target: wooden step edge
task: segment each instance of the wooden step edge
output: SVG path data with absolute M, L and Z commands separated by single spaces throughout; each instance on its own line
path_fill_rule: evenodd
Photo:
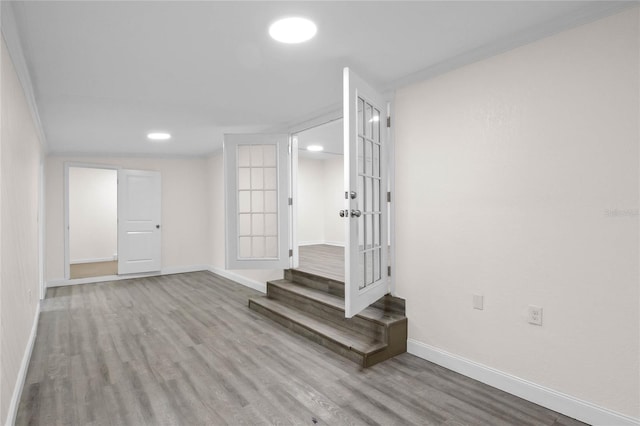
M 297 269 L 285 269 L 285 275 L 288 274 L 295 275 L 299 275 L 307 279 L 319 281 L 325 283 L 329 283 L 344 287 L 344 281 L 338 280 L 332 278 L 326 277 L 309 272 Z
M 263 309 L 267 310 L 274 315 L 296 324 L 323 339 L 328 340 L 346 349 L 354 352 L 364 359 L 368 356 L 376 353 L 384 349 L 387 345 L 381 342 L 376 342 L 365 346 L 369 347 L 360 346 L 356 343 L 349 342 L 340 338 L 340 336 L 330 335 L 319 329 L 324 328 L 335 329 L 337 332 L 339 329 L 333 326 L 295 309 L 265 296 L 249 297 L 249 308 L 254 309 L 252 305 L 257 305 Z M 279 311 L 273 309 L 274 305 L 278 307 Z M 302 320 L 304 317 L 306 321 Z M 356 336 L 354 331 L 354 338 Z
M 344 299 L 334 295 L 306 286 L 297 286 L 296 283 L 285 279 L 267 281 L 267 291 L 269 285 L 275 286 L 284 291 L 290 292 L 313 301 L 338 310 L 344 314 Z M 398 314 L 388 315 L 378 308 L 370 307 L 355 315 L 359 318 L 373 322 L 382 326 L 388 326 L 405 320 L 407 318 Z M 381 311 L 384 318 L 378 317 Z

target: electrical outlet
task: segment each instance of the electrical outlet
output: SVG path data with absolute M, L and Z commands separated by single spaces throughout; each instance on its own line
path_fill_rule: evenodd
M 474 309 L 483 310 L 483 295 L 474 294 L 473 297 L 473 307 Z
M 528 310 L 528 321 L 530 324 L 542 326 L 542 322 L 543 308 L 538 306 L 533 305 L 529 305 Z

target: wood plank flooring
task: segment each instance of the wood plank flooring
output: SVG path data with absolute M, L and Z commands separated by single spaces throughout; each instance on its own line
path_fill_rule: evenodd
M 344 281 L 344 264 L 345 260 L 344 253 L 344 247 L 333 246 L 329 245 L 310 245 L 306 246 L 299 246 L 299 267 L 296 269 L 339 281 Z
M 118 274 L 118 265 L 117 261 L 108 261 L 104 262 L 98 262 L 84 263 L 70 264 L 70 279 L 109 276 Z
M 581 423 L 465 377 L 408 354 L 404 354 L 362 371 L 350 361 L 293 333 L 247 308 L 247 298 L 260 293 L 208 272 L 182 274 L 50 289 L 43 304 L 36 341 L 17 417 L 17 425 L 240 425 L 278 424 L 313 425 L 500 425 L 534 425 L 575 426 Z

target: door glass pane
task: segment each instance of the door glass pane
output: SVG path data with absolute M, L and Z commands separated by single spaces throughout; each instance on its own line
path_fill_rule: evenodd
M 251 212 L 251 200 L 250 191 L 239 191 L 238 198 L 238 209 L 240 213 L 246 213 Z
M 264 194 L 265 210 L 263 211 L 268 212 L 277 212 L 277 192 L 275 191 L 265 191 Z
M 277 245 L 278 241 L 277 237 L 266 237 L 266 246 L 265 257 L 277 257 L 277 249 L 278 249 Z
M 276 145 L 263 145 L 263 165 L 266 167 L 277 167 L 277 160 Z
M 276 168 L 265 168 L 264 171 L 264 188 L 266 189 L 270 189 L 275 190 L 277 187 L 277 179 Z
M 252 217 L 252 234 L 255 235 L 264 235 L 264 215 L 262 214 L 253 214 Z
M 251 258 L 251 237 L 240 237 L 239 240 L 239 258 Z
M 365 111 L 365 119 L 364 117 L 365 125 L 365 135 L 368 139 L 372 137 L 372 128 L 373 120 L 372 118 L 373 114 L 373 110 L 371 105 L 367 103 L 366 102 Z
M 237 148 L 238 166 L 241 167 L 249 167 L 251 164 L 250 160 L 251 156 L 251 147 L 246 145 L 239 145 Z
M 380 130 L 380 111 L 374 108 L 373 110 L 372 125 L 373 129 L 372 138 L 374 142 L 379 142 Z
M 373 261 L 372 263 L 373 258 L 372 253 L 371 251 L 367 251 L 365 254 L 365 285 L 371 284 L 373 281 Z
M 251 191 L 251 212 L 264 212 L 264 192 L 262 191 Z
M 380 189 L 380 181 L 377 179 L 373 179 L 373 190 L 372 194 L 373 202 L 373 211 L 377 211 L 376 212 L 380 211 L 380 200 L 381 196 Z
M 380 177 L 380 145 L 374 143 L 373 148 L 373 175 L 376 177 Z
M 372 214 L 373 220 L 373 245 L 377 247 L 381 246 L 380 245 L 380 237 L 381 233 L 380 222 L 380 214 L 374 214 L 373 216 Z
M 363 289 L 366 286 L 364 274 L 365 266 L 365 253 L 359 253 L 358 256 L 358 281 L 357 281 L 359 289 Z
M 270 236 L 276 236 L 277 234 L 278 229 L 277 224 L 277 214 L 266 214 L 265 217 L 265 235 Z
M 372 175 L 372 162 L 373 164 L 372 155 L 372 142 L 366 140 L 365 145 L 365 174 L 370 175 Z
M 251 171 L 251 188 L 254 189 L 262 189 L 264 188 L 263 183 L 263 168 L 252 168 Z
M 263 237 L 252 237 L 252 257 L 255 258 L 261 258 L 265 257 L 265 238 Z
M 360 98 L 358 98 L 358 102 L 357 104 L 358 106 L 357 117 L 356 117 L 358 126 L 357 127 L 359 136 L 360 135 L 364 135 L 365 133 L 364 107 L 364 101 Z
M 262 167 L 263 165 L 263 149 L 262 145 L 252 145 L 251 148 L 251 166 L 256 167 Z
M 239 217 L 239 234 L 245 236 L 251 235 L 251 215 L 249 214 L 240 214 Z
M 370 213 L 373 209 L 373 179 L 371 178 L 365 178 L 365 185 L 366 183 L 365 192 L 365 211 Z
M 358 137 L 357 150 L 357 160 L 358 164 L 357 169 L 360 174 L 364 173 L 364 140 L 362 137 Z
M 381 271 L 382 267 L 380 263 L 381 259 L 381 249 L 375 249 L 373 253 L 374 253 L 374 258 L 373 262 L 374 268 L 374 281 L 380 280 L 381 276 Z
M 251 187 L 251 180 L 250 175 L 251 169 L 249 168 L 239 168 L 238 171 L 238 189 L 243 190 L 250 189 Z

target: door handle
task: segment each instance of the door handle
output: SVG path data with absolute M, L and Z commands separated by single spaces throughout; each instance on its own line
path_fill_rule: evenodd
M 360 217 L 361 215 L 361 211 L 356 209 L 352 209 L 351 212 L 351 217 Z
M 340 210 L 339 213 L 340 217 L 348 217 L 349 215 L 349 211 L 347 210 Z
M 160 229 L 160 225 L 158 223 L 156 226 L 156 229 Z

